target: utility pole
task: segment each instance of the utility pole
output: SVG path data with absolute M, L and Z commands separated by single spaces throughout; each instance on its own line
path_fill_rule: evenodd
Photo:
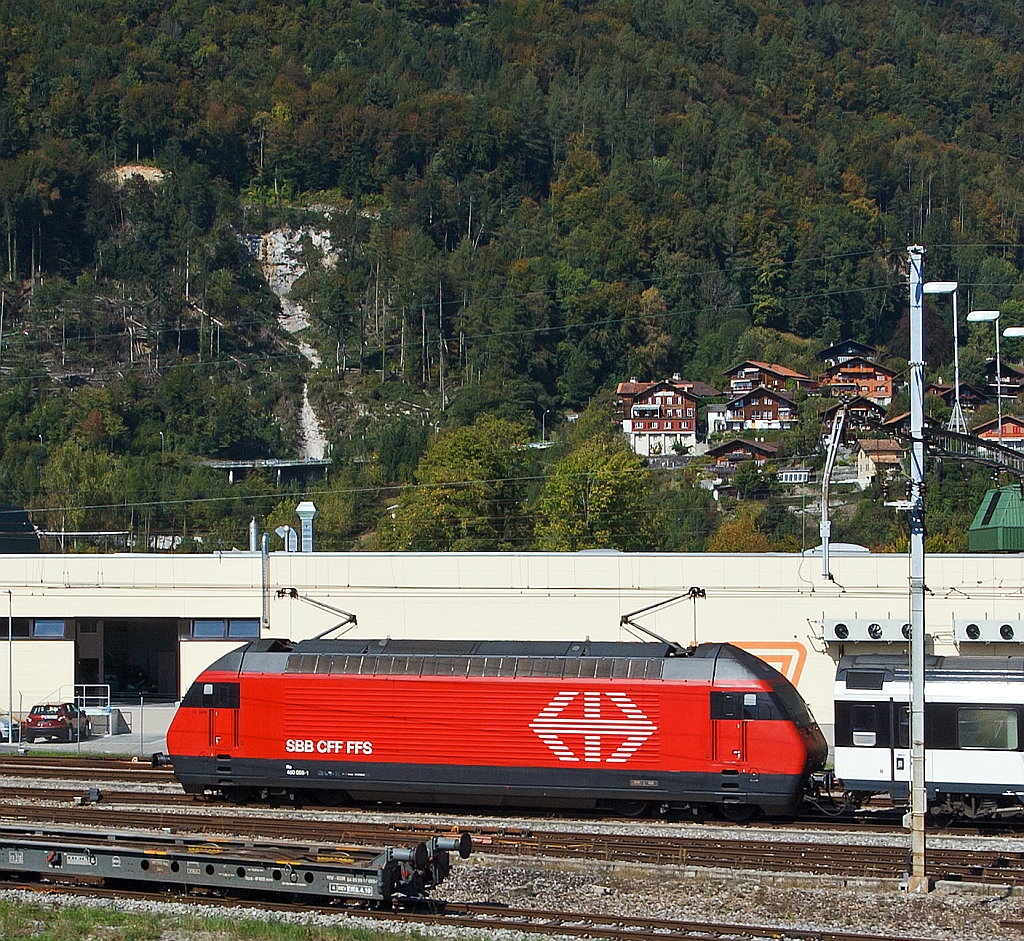
M 907 885 L 908 892 L 925 893 L 930 889 L 926 866 L 925 818 L 927 809 L 925 766 L 925 668 L 924 567 L 925 563 L 923 486 L 924 480 L 924 437 L 923 284 L 923 246 L 913 245 L 908 247 L 910 266 L 910 365 L 911 436 L 910 549 L 910 587 L 911 747 L 911 848 L 912 864 Z

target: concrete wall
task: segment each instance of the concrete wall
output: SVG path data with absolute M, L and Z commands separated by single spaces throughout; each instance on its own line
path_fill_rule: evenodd
M 909 566 L 906 554 L 832 558 L 833 583 L 822 580 L 820 559 L 795 555 L 523 553 L 480 554 L 316 553 L 311 555 L 274 553 L 269 557 L 266 598 L 270 624 L 265 636 L 310 637 L 338 623 L 342 617 L 277 591 L 294 588 L 299 595 L 357 614 L 359 623 L 347 636 L 367 637 L 553 638 L 632 639 L 619 617 L 700 586 L 706 593 L 704 600 L 682 601 L 636 620 L 659 634 L 685 644 L 697 641 L 733 641 L 767 658 L 794 679 L 824 726 L 832 725 L 831 687 L 837 650 L 820 641 L 821 618 L 909 618 Z M 233 552 L 209 555 L 43 555 L 6 557 L 0 571 L 0 595 L 8 593 L 14 617 L 112 618 L 117 617 L 261 617 L 264 603 L 260 554 Z M 926 625 L 935 652 L 954 654 L 953 618 L 1022 618 L 1024 610 L 1024 557 L 1015 555 L 929 555 L 926 562 Z M 15 687 L 29 704 L 74 681 L 71 650 L 54 657 L 59 642 L 17 641 Z M 181 690 L 231 643 L 194 641 L 181 643 Z M 1005 644 L 960 651 L 1022 655 L 1022 645 Z M 6 701 L 6 663 L 0 667 L 0 704 Z

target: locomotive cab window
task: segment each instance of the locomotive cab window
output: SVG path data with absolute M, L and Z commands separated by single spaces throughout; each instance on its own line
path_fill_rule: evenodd
M 220 682 L 210 683 L 196 682 L 189 689 L 180 704 L 184 707 L 215 708 L 240 708 L 240 683 Z
M 1018 718 L 1015 710 L 1004 708 L 962 708 L 957 710 L 957 732 L 959 747 L 967 749 L 1018 750 Z
M 758 697 L 756 693 L 722 692 L 711 692 L 711 719 L 759 719 L 758 708 Z

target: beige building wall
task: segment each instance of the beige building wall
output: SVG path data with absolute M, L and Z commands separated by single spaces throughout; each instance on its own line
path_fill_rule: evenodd
M 629 640 L 637 636 L 620 624 L 622 616 L 702 587 L 705 599 L 679 601 L 633 620 L 678 643 L 721 641 L 736 642 L 767 658 L 794 680 L 824 726 L 832 724 L 831 685 L 839 649 L 820 640 L 822 618 L 909 618 L 909 565 L 907 555 L 833 556 L 831 582 L 822 579 L 820 558 L 795 555 L 560 553 L 438 554 L 360 553 L 270 554 L 265 578 L 259 553 L 233 552 L 207 555 L 42 555 L 5 557 L 0 583 L 15 617 L 132 618 L 262 617 L 265 606 L 269 624 L 263 635 L 307 639 L 339 623 L 343 616 L 313 605 L 311 601 L 357 614 L 358 622 L 345 636 Z M 1024 557 L 1012 555 L 929 555 L 926 561 L 926 626 L 933 652 L 955 654 L 953 618 L 1024 618 Z M 71 642 L 15 641 L 15 698 L 29 705 L 74 682 L 74 656 Z M 179 645 L 181 693 L 202 669 L 233 645 L 229 642 L 184 641 Z M 1002 643 L 959 652 L 1022 655 L 1024 647 Z M 846 645 L 846 652 L 903 649 L 904 645 Z M 7 700 L 6 660 L 0 667 L 0 709 Z

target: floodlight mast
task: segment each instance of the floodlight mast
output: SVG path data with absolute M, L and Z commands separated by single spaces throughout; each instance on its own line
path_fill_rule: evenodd
M 923 301 L 922 273 L 924 248 L 919 245 L 908 246 L 910 270 L 910 367 L 911 433 L 910 552 L 910 582 L 911 750 L 911 871 L 908 875 L 907 891 L 926 894 L 930 888 L 926 867 L 925 819 L 927 810 L 925 767 L 924 678 L 925 629 L 924 606 L 924 510 L 923 493 L 925 449 L 923 432 L 924 418 Z

